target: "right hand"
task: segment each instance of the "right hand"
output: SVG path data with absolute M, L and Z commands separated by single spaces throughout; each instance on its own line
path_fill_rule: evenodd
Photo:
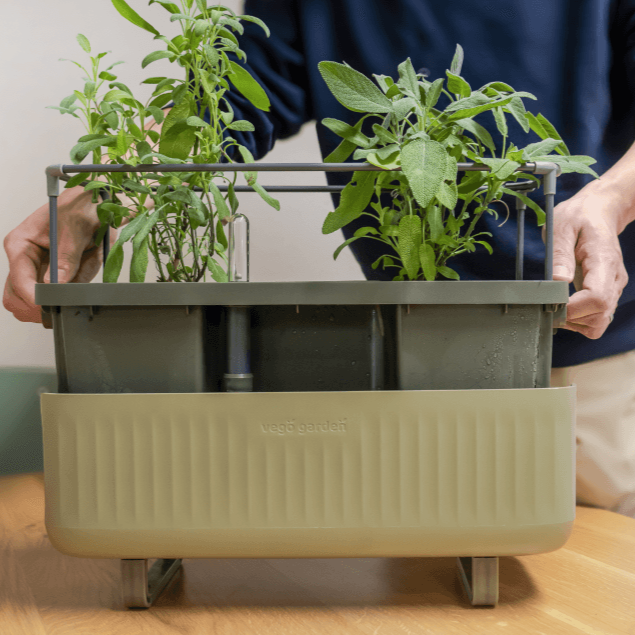
M 19 321 L 41 323 L 41 307 L 35 304 L 35 282 L 50 282 L 49 249 L 49 204 L 45 204 L 28 217 L 5 237 L 4 246 L 9 262 L 9 274 L 4 287 L 3 304 Z M 58 199 L 58 279 L 60 283 L 73 282 L 88 283 L 95 277 L 101 268 L 103 259 L 103 247 L 94 245 L 94 237 L 100 226 L 96 211 L 97 205 L 92 203 L 92 193 L 83 191 L 82 186 L 62 191 Z M 111 227 L 110 234 L 111 247 L 116 240 L 117 231 Z

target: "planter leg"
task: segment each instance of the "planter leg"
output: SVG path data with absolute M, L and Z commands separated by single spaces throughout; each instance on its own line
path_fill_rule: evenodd
M 128 608 L 149 608 L 175 575 L 181 566 L 182 559 L 161 559 L 156 560 L 148 572 L 147 559 L 121 559 L 122 587 L 124 605 Z
M 457 557 L 457 564 L 461 579 L 463 585 L 472 605 L 485 605 L 494 606 L 498 603 L 499 585 L 499 564 L 498 557 Z

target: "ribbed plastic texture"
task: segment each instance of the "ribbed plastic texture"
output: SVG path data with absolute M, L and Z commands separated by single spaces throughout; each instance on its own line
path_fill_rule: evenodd
M 42 394 L 47 530 L 56 549 L 73 556 L 120 558 L 187 557 L 322 557 L 514 555 L 547 552 L 561 547 L 568 538 L 575 515 L 575 387 L 549 389 L 287 393 L 119 394 Z

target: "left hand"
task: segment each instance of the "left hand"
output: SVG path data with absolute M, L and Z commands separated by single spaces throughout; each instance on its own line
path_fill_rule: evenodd
M 582 278 L 581 285 L 576 284 L 576 292 L 569 299 L 566 324 L 562 328 L 578 332 L 591 339 L 597 339 L 601 337 L 609 325 L 621 294 L 629 279 L 624 264 L 618 236 L 619 232 L 620 202 L 597 180 L 582 188 L 579 193 L 556 206 L 554 212 L 554 247 L 553 278 L 571 283 L 576 275 L 576 265 L 581 269 Z M 543 241 L 546 234 L 543 226 Z

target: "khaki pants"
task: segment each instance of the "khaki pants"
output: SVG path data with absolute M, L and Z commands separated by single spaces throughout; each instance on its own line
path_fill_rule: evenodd
M 635 350 L 625 353 L 570 367 L 554 369 L 551 375 L 551 387 L 561 387 L 573 384 L 577 385 L 576 430 L 577 451 L 576 456 L 576 494 L 578 503 L 602 508 L 635 518 Z

